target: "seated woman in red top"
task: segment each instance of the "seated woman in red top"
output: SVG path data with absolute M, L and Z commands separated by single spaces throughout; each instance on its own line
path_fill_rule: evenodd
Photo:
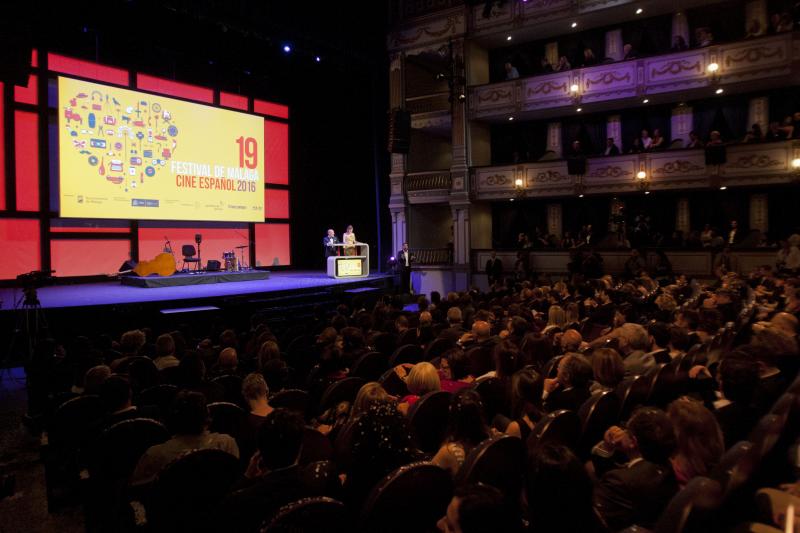
M 465 351 L 458 347 L 455 347 L 448 350 L 442 355 L 439 372 L 441 383 L 441 390 L 453 393 L 470 386 L 476 380 L 469 372 L 469 361 Z

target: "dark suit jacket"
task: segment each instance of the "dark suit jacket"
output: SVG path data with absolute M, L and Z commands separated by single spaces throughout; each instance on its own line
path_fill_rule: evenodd
M 336 236 L 332 237 L 325 236 L 323 239 L 323 243 L 325 252 L 325 257 L 333 256 L 337 255 L 338 247 L 331 247 L 330 244 L 337 244 L 340 242 Z
M 492 279 L 498 279 L 502 277 L 503 273 L 503 266 L 502 261 L 498 258 L 493 259 L 495 260 L 489 259 L 486 264 L 486 274 Z
M 577 413 L 581 406 L 591 395 L 588 387 L 582 388 L 576 388 L 574 387 L 566 389 L 559 388 L 549 394 L 543 405 L 546 411 L 551 412 L 562 409 L 570 410 Z
M 719 424 L 723 434 L 726 448 L 729 448 L 741 440 L 746 440 L 749 434 L 760 418 L 758 409 L 754 406 L 745 404 L 740 402 L 734 402 L 713 411 Z
M 613 144 L 607 154 L 606 155 L 604 150 L 604 155 L 611 156 L 615 156 L 620 154 L 620 150 L 616 144 Z
M 678 487 L 671 466 L 659 465 L 642 459 L 633 465 L 612 470 L 606 473 L 595 487 L 594 498 L 596 508 L 612 531 L 618 531 L 634 524 L 651 529 L 668 502 L 677 491 Z
M 402 249 L 397 252 L 396 258 L 397 264 L 402 270 L 408 268 L 409 270 L 415 261 L 416 263 L 416 258 L 414 254 L 410 250 L 408 251 L 409 257 L 409 264 L 407 268 L 403 256 L 404 253 Z

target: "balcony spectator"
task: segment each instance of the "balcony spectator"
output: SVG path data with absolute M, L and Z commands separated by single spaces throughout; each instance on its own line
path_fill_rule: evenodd
M 521 249 L 529 249 L 533 247 L 533 245 L 530 240 L 527 234 L 522 231 L 518 236 L 518 247 Z
M 685 50 L 688 48 L 686 41 L 681 35 L 676 35 L 673 39 L 673 43 L 671 49 L 672 52 L 677 52 Z
M 710 139 L 708 143 L 707 142 L 707 146 L 711 146 L 722 145 L 723 143 L 720 132 L 716 130 L 715 130 L 710 133 Z
M 565 232 L 563 238 L 561 242 L 561 248 L 568 249 L 573 248 L 577 245 L 575 239 L 571 236 L 570 232 Z
M 695 30 L 695 40 L 697 44 L 697 47 L 707 47 L 712 45 L 714 41 L 713 34 L 709 27 L 700 27 Z
M 598 61 L 592 49 L 587 47 L 583 50 L 582 67 L 589 67 L 594 65 L 598 63 Z
M 630 148 L 628 151 L 629 154 L 641 153 L 643 150 L 641 141 L 639 137 L 635 137 L 632 139 L 632 143 Z
M 651 149 L 652 141 L 653 141 L 647 129 L 643 129 L 640 136 L 641 146 L 642 150 L 646 151 Z
M 704 228 L 700 235 L 700 239 L 703 248 L 710 248 L 714 235 L 714 231 L 709 224 L 705 224 Z
M 775 27 L 775 33 L 780 33 L 792 31 L 794 23 L 791 14 L 787 12 L 784 12 L 779 15 L 775 14 L 773 18 L 777 15 L 778 17 L 777 24 Z
M 790 273 L 796 272 L 800 267 L 800 249 L 796 246 L 792 245 L 786 240 L 780 241 L 781 248 L 776 255 L 776 265 L 779 271 Z
M 692 149 L 703 148 L 703 143 L 696 131 L 692 130 L 689 134 L 689 141 L 686 147 L 688 149 Z
M 511 62 L 507 61 L 504 65 L 504 67 L 506 74 L 506 80 L 511 80 L 516 79 L 520 77 L 519 73 L 517 69 Z
M 653 135 L 649 149 L 651 151 L 662 150 L 665 146 L 665 140 L 661 133 L 659 128 L 654 128 Z
M 765 31 L 760 22 L 756 17 L 750 21 L 745 38 L 754 38 L 759 37 L 764 35 Z
M 553 72 L 553 67 L 550 63 L 546 57 L 542 57 L 540 61 L 540 72 L 544 74 Z
M 626 43 L 623 47 L 623 60 L 631 60 L 637 58 L 637 54 L 633 47 L 630 43 Z
M 783 140 L 785 140 L 793 138 L 795 134 L 795 126 L 792 115 L 787 115 L 783 120 L 778 130 L 784 134 Z
M 566 56 L 560 56 L 559 60 L 557 65 L 553 67 L 553 71 L 560 72 L 570 70 L 572 67 L 568 60 Z
M 763 140 L 763 136 L 762 131 L 759 124 L 756 123 L 752 125 L 751 130 L 748 130 L 742 142 L 747 143 L 751 143 L 760 142 Z
M 771 121 L 769 125 L 768 129 L 765 135 L 764 140 L 768 142 L 780 141 L 785 140 L 785 132 L 781 131 L 779 122 L 775 121 Z
M 609 137 L 606 143 L 606 147 L 604 151 L 604 156 L 615 156 L 620 154 L 619 147 L 615 143 L 613 138 Z

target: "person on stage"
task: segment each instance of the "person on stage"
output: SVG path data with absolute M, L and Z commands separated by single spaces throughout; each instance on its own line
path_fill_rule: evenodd
M 356 246 L 357 240 L 355 235 L 353 231 L 353 226 L 348 224 L 346 231 L 343 235 L 342 241 L 344 245 L 344 255 L 349 256 L 357 256 L 357 251 Z
M 327 229 L 327 235 L 323 238 L 323 242 L 326 261 L 328 257 L 335 256 L 337 255 L 337 249 L 336 244 L 339 244 L 339 240 L 335 235 L 334 229 Z
M 401 293 L 406 294 L 410 293 L 410 280 L 412 263 L 416 262 L 416 258 L 409 249 L 408 243 L 404 241 L 402 249 L 397 253 L 397 263 L 399 266 L 401 278 Z

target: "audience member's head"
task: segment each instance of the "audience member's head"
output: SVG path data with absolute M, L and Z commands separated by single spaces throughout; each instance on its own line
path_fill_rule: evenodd
M 572 352 L 578 352 L 583 341 L 581 334 L 576 329 L 569 329 L 562 334 L 560 341 L 563 353 Z
M 133 330 L 123 333 L 120 339 L 120 349 L 123 355 L 137 355 L 139 351 L 146 343 L 145 333 L 140 330 Z
M 366 412 L 372 404 L 381 401 L 389 401 L 392 399 L 379 382 L 368 382 L 360 388 L 354 401 L 350 413 L 350 419 L 354 419 Z
M 725 398 L 733 402 L 740 402 L 747 406 L 752 401 L 759 383 L 759 363 L 748 355 L 740 352 L 735 351 L 722 359 L 717 369 L 717 379 L 720 390 Z
M 266 401 L 269 395 L 269 388 L 263 376 L 258 373 L 251 373 L 246 376 L 242 382 L 242 395 L 247 402 L 250 403 L 262 401 Z
M 673 426 L 677 444 L 677 453 L 674 461 L 676 472 L 685 480 L 698 475 L 707 475 L 718 462 L 724 451 L 725 446 L 722 432 L 715 417 L 701 402 L 688 399 L 678 399 L 669 405 L 667 414 Z
M 283 408 L 279 408 L 272 411 L 265 419 L 259 428 L 257 436 L 257 445 L 260 457 L 260 463 L 262 467 L 270 471 L 284 468 L 294 465 L 299 458 L 302 446 L 305 427 L 304 419 L 298 414 Z
M 228 371 L 235 371 L 238 365 L 238 358 L 237 353 L 235 348 L 229 347 L 223 349 L 220 353 L 218 359 L 218 365 L 221 370 Z
M 496 376 L 503 379 L 508 378 L 517 370 L 519 359 L 519 351 L 515 345 L 507 341 L 503 341 L 495 346 L 493 353 L 493 358 L 495 366 L 495 370 Z
M 417 396 L 422 396 L 426 393 L 441 390 L 441 384 L 437 369 L 430 362 L 420 362 L 413 367 L 406 378 L 406 384 L 410 393 Z
M 197 392 L 183 390 L 185 391 L 179 391 L 174 400 L 167 418 L 168 426 L 175 435 L 198 435 L 204 432 L 207 426 L 209 417 L 205 396 L 201 393 Z
M 156 339 L 155 348 L 155 353 L 156 357 L 174 356 L 176 351 L 176 347 L 174 339 L 171 334 L 162 334 Z
M 460 308 L 456 306 L 448 308 L 447 315 L 447 320 L 450 326 L 457 326 L 461 325 L 462 321 L 462 312 Z
M 111 375 L 104 381 L 100 387 L 100 399 L 107 413 L 114 413 L 131 406 L 132 392 L 130 382 L 125 376 L 117 375 Z
M 489 430 L 486 424 L 483 406 L 480 395 L 475 391 L 469 388 L 459 390 L 454 394 L 451 400 L 449 412 L 448 439 L 452 442 L 458 442 L 467 447 L 475 446 L 490 436 Z
M 100 365 L 90 368 L 86 373 L 84 379 L 84 394 L 100 394 L 102 384 L 112 375 L 111 368 L 105 365 Z
M 615 331 L 616 337 L 619 341 L 620 351 L 624 354 L 629 354 L 635 351 L 647 351 L 651 347 L 647 330 L 642 325 L 630 323 L 625 323 Z
M 544 378 L 542 374 L 530 367 L 526 367 L 518 371 L 512 376 L 511 383 L 511 414 L 514 419 L 527 415 L 533 421 L 539 418 L 542 412 L 542 401 Z
M 489 531 L 505 532 L 511 530 L 509 526 L 510 519 L 504 507 L 503 493 L 490 485 L 480 484 L 462 485 L 456 489 L 452 499 L 447 508 L 446 514 L 438 521 L 437 526 L 440 531 L 447 533 L 483 533 Z
M 600 348 L 593 351 L 591 357 L 591 361 L 594 380 L 607 389 L 613 389 L 621 382 L 625 375 L 625 371 L 623 359 L 617 351 L 611 348 Z
M 593 376 L 592 367 L 583 356 L 576 354 L 567 354 L 561 360 L 558 367 L 557 380 L 566 388 L 581 388 L 588 387 Z
M 450 370 L 451 379 L 457 381 L 466 378 L 470 375 L 470 361 L 465 351 L 460 348 L 456 347 L 448 350 L 441 357 L 445 359 Z
M 667 347 L 670 341 L 671 337 L 669 325 L 662 322 L 654 322 L 648 326 L 647 330 L 652 341 L 652 349 L 663 349 Z
M 666 413 L 660 409 L 653 407 L 641 407 L 632 414 L 627 424 L 628 433 L 632 436 L 634 449 L 644 460 L 663 465 L 667 465 L 670 458 L 675 451 L 676 441 L 673 425 Z

